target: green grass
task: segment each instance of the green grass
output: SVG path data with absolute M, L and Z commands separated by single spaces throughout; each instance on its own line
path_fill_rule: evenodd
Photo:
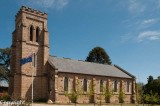
M 76 104 L 76 106 L 160 106 L 160 105 L 153 105 L 143 104 L 145 105 L 141 104 L 101 104 L 103 105 L 95 104 L 96 105 L 92 104 Z M 38 103 L 35 105 L 32 106 L 42 106 L 42 105 L 45 106 L 75 106 L 75 104 L 70 104 L 66 105 L 62 104 L 64 105 L 60 104 L 40 104 L 38 105 Z

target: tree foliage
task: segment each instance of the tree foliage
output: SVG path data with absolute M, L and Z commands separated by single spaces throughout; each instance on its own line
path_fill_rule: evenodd
M 94 103 L 95 102 L 94 99 L 94 92 L 95 88 L 94 90 L 95 84 L 94 86 L 93 80 L 92 80 L 89 85 L 89 101 L 90 103 Z
M 106 88 L 105 93 L 105 101 L 106 103 L 110 103 L 110 99 L 113 94 L 113 91 L 109 90 L 109 88 Z
M 120 91 L 119 94 L 119 98 L 118 96 L 119 100 L 119 103 L 124 103 L 124 97 L 125 95 L 123 91 Z
M 159 78 L 155 79 L 154 80 L 152 76 L 149 76 L 148 81 L 148 83 L 144 86 L 143 90 L 144 88 L 144 99 L 145 103 L 155 104 L 156 102 L 156 104 L 159 103 L 160 103 L 160 98 L 159 100 L 160 96 L 160 79 Z
M 10 64 L 11 50 L 10 48 L 3 48 L 5 49 L 0 49 L 0 81 L 4 80 L 7 81 L 9 80 Z
M 143 92 L 144 94 L 143 88 L 144 84 L 142 83 L 136 83 L 136 93 L 137 91 L 136 95 L 137 103 L 143 103 Z
M 150 84 L 153 80 L 153 76 L 149 76 L 148 79 L 148 84 Z
M 152 93 L 152 91 L 150 91 L 150 93 L 145 95 L 144 98 L 146 103 L 153 104 L 157 104 L 159 100 L 159 97 L 157 93 Z
M 96 47 L 92 49 L 89 53 L 87 59 L 86 57 L 86 61 L 91 62 L 93 62 L 103 64 L 109 64 L 110 65 L 112 63 L 109 56 L 108 55 L 104 49 L 100 47 Z

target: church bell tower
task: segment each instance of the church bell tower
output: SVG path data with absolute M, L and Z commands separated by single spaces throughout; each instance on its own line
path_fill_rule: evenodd
M 10 80 L 9 89 L 9 93 L 14 100 L 19 99 L 26 99 L 30 100 L 31 99 L 32 91 L 32 71 L 33 73 L 33 95 L 34 99 L 39 98 L 47 98 L 47 86 L 46 67 L 49 56 L 49 36 L 47 26 L 47 19 L 48 17 L 46 13 L 39 11 L 23 6 L 22 6 L 16 15 L 15 24 L 15 29 L 12 34 L 12 41 L 11 68 Z M 31 62 L 21 65 L 20 62 L 21 59 L 26 58 L 32 54 L 33 53 L 34 54 L 33 67 Z

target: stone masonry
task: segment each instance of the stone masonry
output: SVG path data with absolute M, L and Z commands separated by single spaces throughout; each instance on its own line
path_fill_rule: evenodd
M 135 81 L 132 79 L 121 78 L 111 77 L 107 77 L 88 75 L 79 74 L 67 73 L 56 73 L 58 74 L 53 74 L 54 79 L 55 83 L 51 82 L 55 86 L 52 86 L 51 91 L 52 93 L 50 97 L 51 100 L 57 103 L 62 103 L 62 104 L 71 102 L 70 101 L 69 99 L 66 95 L 64 89 L 64 77 L 68 77 L 69 78 L 68 85 L 69 86 L 68 93 L 71 93 L 74 87 L 73 88 L 74 82 L 75 79 L 77 83 L 78 84 L 74 84 L 76 85 L 76 90 L 78 93 L 78 98 L 77 102 L 80 103 L 90 103 L 90 96 L 89 98 L 90 92 L 90 85 L 93 80 L 94 86 L 94 102 L 97 103 L 98 103 L 101 101 L 103 103 L 107 102 L 105 100 L 105 90 L 104 92 L 100 92 L 100 90 L 99 81 L 101 80 L 105 81 L 103 83 L 104 91 L 106 88 L 110 88 L 109 89 L 112 93 L 110 100 L 111 103 L 119 103 L 119 99 L 120 87 L 121 89 L 120 85 L 122 82 L 122 87 L 124 95 L 124 102 L 127 103 L 132 103 L 135 98 Z M 83 82 L 84 78 L 87 78 L 87 84 L 88 82 L 87 88 L 87 92 L 84 92 L 83 89 Z M 114 92 L 113 89 L 113 81 L 115 80 L 119 81 L 118 82 L 117 92 Z M 127 86 L 126 82 L 129 81 L 129 92 L 127 92 L 126 87 Z
M 11 67 L 11 73 L 9 89 L 10 96 L 11 94 L 14 99 L 30 99 L 31 97 L 31 86 L 32 78 L 31 80 L 32 73 L 33 71 L 34 75 L 34 91 L 36 91 L 34 94 L 34 98 L 46 98 L 47 96 L 46 79 L 46 65 L 49 55 L 48 29 L 47 28 L 47 14 L 33 9 L 22 6 L 18 13 L 17 12 L 15 23 L 15 29 L 12 36 L 12 46 Z M 31 55 L 33 53 L 34 53 L 35 59 L 35 64 L 32 68 L 32 63 L 28 63 L 24 65 L 20 65 L 20 59 L 25 58 Z M 32 37 L 31 40 L 29 35 L 32 33 Z M 31 27 L 33 28 L 31 32 Z M 38 29 L 37 33 L 36 29 Z M 38 41 L 35 40 L 38 39 Z
M 67 69 L 61 70 L 61 67 L 58 69 L 56 65 L 49 62 L 49 58 L 53 58 L 49 54 L 49 36 L 48 32 L 47 23 L 48 16 L 46 13 L 23 6 L 22 6 L 16 15 L 15 24 L 15 29 L 12 34 L 12 43 L 11 50 L 12 48 L 11 61 L 11 70 L 9 86 L 9 94 L 13 100 L 25 99 L 26 100 L 31 100 L 32 88 L 32 72 L 33 74 L 33 86 L 34 94 L 33 92 L 34 99 L 47 99 L 55 103 L 67 103 L 71 102 L 66 95 L 66 93 L 70 93 L 73 91 L 78 92 L 78 98 L 77 103 L 87 103 L 91 102 L 89 97 L 90 93 L 90 84 L 93 83 L 93 101 L 97 103 L 98 102 L 105 102 L 105 90 L 109 90 L 112 94 L 110 100 L 111 103 L 119 103 L 119 98 L 120 88 L 124 94 L 124 103 L 130 103 L 136 100 L 135 95 L 135 77 L 123 70 L 115 68 L 114 66 L 110 66 L 122 73 L 127 77 L 112 76 L 87 74 L 83 73 L 77 73 L 77 70 L 72 71 Z M 34 55 L 34 60 L 21 66 L 20 60 L 27 57 L 33 55 Z M 83 91 L 83 82 L 85 78 L 87 81 L 87 91 Z M 65 86 L 65 78 L 69 78 L 67 83 L 68 88 L 67 92 L 64 90 Z M 100 92 L 100 80 L 103 80 L 103 92 Z M 114 83 L 115 79 L 117 82 L 117 91 L 115 92 L 113 91 L 114 87 Z M 86 63 L 75 61 L 81 65 Z M 67 66 L 73 63 L 69 63 L 67 64 L 63 64 Z M 128 87 L 129 91 L 127 91 L 127 81 L 128 83 Z M 70 60 L 64 59 L 66 62 Z M 72 69 L 74 67 L 69 67 Z M 61 64 L 62 62 L 58 63 Z

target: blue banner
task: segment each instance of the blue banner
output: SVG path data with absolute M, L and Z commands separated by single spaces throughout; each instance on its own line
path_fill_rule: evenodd
M 30 56 L 26 58 L 22 58 L 20 61 L 20 65 L 27 64 L 25 63 L 32 62 L 32 55 L 30 55 Z

